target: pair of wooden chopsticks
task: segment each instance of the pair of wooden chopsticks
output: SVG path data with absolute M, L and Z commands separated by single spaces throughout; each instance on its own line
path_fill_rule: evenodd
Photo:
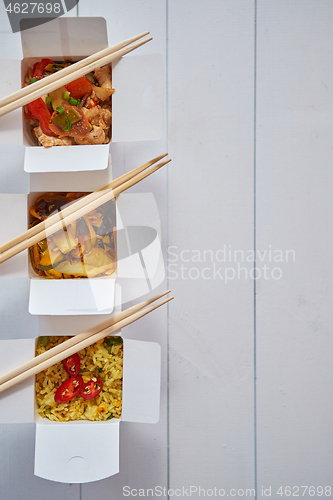
M 87 74 L 96 69 L 104 66 L 130 52 L 151 40 L 152 37 L 136 42 L 150 33 L 148 31 L 126 40 L 115 45 L 102 50 L 57 72 L 5 97 L 0 100 L 0 117 L 10 112 L 35 100 L 40 97 L 53 91 Z
M 21 234 L 0 247 L 0 264 L 30 247 L 36 243 L 62 229 L 67 225 L 97 208 L 111 199 L 117 197 L 120 193 L 133 186 L 145 178 L 171 161 L 171 159 L 165 160 L 160 163 L 158 161 L 167 156 L 168 152 L 159 156 L 111 182 L 99 190 L 92 193 L 82 198 Z
M 122 328 L 130 324 L 154 310 L 172 300 L 173 296 L 166 298 L 155 304 L 150 306 L 150 304 L 170 293 L 170 289 L 150 299 L 128 309 L 120 313 L 114 317 L 80 334 L 79 334 L 36 357 L 0 377 L 0 393 L 8 389 L 34 375 L 48 368 L 83 349 L 108 336 L 114 335 Z

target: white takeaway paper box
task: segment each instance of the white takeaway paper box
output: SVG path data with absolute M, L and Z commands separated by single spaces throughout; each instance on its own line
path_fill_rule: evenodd
M 84 483 L 104 479 L 119 472 L 119 427 L 121 421 L 144 423 L 155 423 L 159 421 L 161 365 L 161 353 L 159 344 L 155 343 L 124 339 L 122 418 L 101 422 L 80 421 L 66 422 L 54 422 L 41 418 L 36 411 L 34 377 L 28 379 L 0 395 L 0 423 L 19 423 L 36 422 L 35 458 L 35 475 L 50 480 L 67 483 Z M 0 340 L 0 376 L 33 357 L 35 352 L 36 338 L 20 340 Z
M 145 141 L 161 139 L 163 131 L 163 65 L 161 55 L 152 54 L 148 55 L 127 55 L 112 64 L 112 84 L 115 91 L 112 97 L 112 142 Z M 0 59 L 4 77 L 0 81 L 0 98 L 20 89 L 28 67 L 44 57 L 60 60 L 70 58 L 75 61 L 109 46 L 105 18 L 91 18 L 71 17 L 56 19 L 44 24 L 21 32 L 22 52 L 16 60 L 8 59 Z M 3 159 L 6 154 L 6 148 L 12 145 L 25 145 L 24 171 L 29 172 L 60 172 L 102 170 L 108 167 L 109 144 L 99 145 L 89 145 L 57 146 L 46 148 L 36 145 L 33 139 L 28 133 L 24 122 L 22 108 L 0 118 L 0 146 Z
M 117 247 L 117 264 L 116 277 L 99 277 L 88 279 L 48 279 L 35 277 L 29 262 L 28 250 L 24 251 L 0 265 L 0 278 L 20 278 L 25 277 L 30 280 L 29 313 L 39 315 L 68 315 L 111 314 L 117 304 L 114 291 L 116 280 L 121 279 L 127 301 L 138 299 L 159 285 L 163 280 L 165 276 L 160 240 L 161 231 L 158 211 L 155 199 L 152 193 L 140 193 L 132 194 L 124 193 L 117 198 L 116 207 Z M 28 225 L 28 213 L 29 205 L 38 193 L 30 193 L 29 195 L 19 194 L 0 194 L 0 213 L 9 214 L 11 224 L 5 216 L 0 221 L 0 246 L 26 230 Z M 90 183 L 87 177 L 86 182 Z M 94 175 L 92 171 L 89 175 Z M 86 191 L 81 189 L 77 191 Z

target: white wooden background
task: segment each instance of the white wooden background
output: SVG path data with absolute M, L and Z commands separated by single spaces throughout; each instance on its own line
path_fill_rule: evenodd
M 147 489 L 157 486 L 180 490 L 192 487 L 192 498 L 201 498 L 211 490 L 224 488 L 226 496 L 240 497 L 243 490 L 257 488 L 257 498 L 262 497 L 262 487 L 271 488 L 271 498 L 285 498 L 277 493 L 279 487 L 332 486 L 333 459 L 332 408 L 332 306 L 333 284 L 332 275 L 333 99 L 333 3 L 329 0 L 122 0 L 79 0 L 79 16 L 103 16 L 107 19 L 110 44 L 149 29 L 155 40 L 141 49 L 141 53 L 160 52 L 165 60 L 166 103 L 165 137 L 157 143 L 133 143 L 113 149 L 118 174 L 167 149 L 174 161 L 170 168 L 147 181 L 142 191 L 153 191 L 158 201 L 163 229 L 163 249 L 171 264 L 168 284 L 177 298 L 169 307 L 130 329 L 131 338 L 158 339 L 163 351 L 161 422 L 156 425 L 121 424 L 121 473 L 111 478 L 86 485 L 65 485 L 46 481 L 33 476 L 34 425 L 0 425 L 0 500 L 55 500 L 122 499 L 124 486 Z M 0 280 L 0 312 L 2 324 L 11 324 L 11 331 L 2 332 L 2 336 L 25 337 L 38 321 L 27 314 L 27 282 Z M 241 276 L 225 282 L 226 267 L 237 270 L 238 262 L 219 262 L 224 248 L 246 252 L 258 249 L 257 266 L 263 274 L 257 281 L 245 276 L 254 267 L 252 262 L 241 263 Z M 19 46 L 19 37 L 11 34 L 3 5 L 0 6 L 0 56 L 12 57 Z M 28 184 L 18 160 L 11 166 L 23 193 Z M 268 251 L 290 252 L 296 257 L 280 263 L 269 258 Z M 1 192 L 8 190 L 6 177 L 0 173 Z M 270 273 L 275 266 L 283 275 L 275 280 Z M 312 498 L 309 491 L 298 490 L 299 497 Z M 209 260 L 209 251 L 214 253 L 215 263 Z M 270 269 L 265 279 L 263 265 Z

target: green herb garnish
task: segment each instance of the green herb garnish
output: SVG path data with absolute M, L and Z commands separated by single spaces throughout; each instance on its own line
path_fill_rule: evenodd
M 114 416 L 112 412 L 107 418 L 107 419 L 111 419 L 115 417 Z
M 39 341 L 38 339 L 39 344 L 43 347 L 46 347 L 49 343 L 50 342 L 50 338 L 47 336 L 46 336 L 39 337 Z
M 30 79 L 29 80 L 29 84 L 31 84 L 36 82 L 39 80 L 35 77 L 34 77 Z
M 46 102 L 47 106 L 52 106 L 52 102 L 50 96 L 47 96 L 46 98 Z
M 69 99 L 70 93 L 71 92 L 67 91 L 63 94 L 63 98 L 67 100 Z
M 65 128 L 62 130 L 67 131 L 71 130 L 72 127 L 70 122 L 68 118 L 66 117 L 65 119 L 67 124 Z
M 119 344 L 123 342 L 121 337 L 117 336 L 118 337 L 111 337 L 106 339 L 106 343 L 110 346 L 114 345 L 115 344 Z
M 56 109 L 60 114 L 64 113 L 65 110 L 64 109 L 62 106 L 57 106 Z
M 69 104 L 77 106 L 78 102 L 78 100 L 71 97 L 69 99 Z

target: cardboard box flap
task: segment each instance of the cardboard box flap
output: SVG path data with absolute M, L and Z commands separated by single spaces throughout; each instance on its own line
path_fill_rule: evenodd
M 153 193 L 123 193 L 117 197 L 117 215 L 118 219 L 117 224 L 117 229 L 121 229 L 130 226 L 143 226 L 155 229 L 159 237 L 161 236 L 161 226 L 159 213 L 155 198 Z
M 42 423 L 37 422 L 36 431 L 35 458 L 35 475 L 50 480 L 66 483 L 84 483 L 103 479 L 119 472 L 119 420 L 115 419 L 110 422 L 88 422 L 80 421 L 64 423 L 55 423 L 44 419 Z
M 84 279 L 62 280 L 44 280 L 32 279 L 30 285 L 29 313 L 37 315 L 62 315 L 85 314 L 109 314 L 113 312 L 114 304 L 115 279 L 111 278 L 101 278 L 99 279 Z
M 0 144 L 5 146 L 15 144 L 17 145 L 22 144 L 23 138 L 22 115 L 22 109 L 18 109 L 10 113 L 0 117 Z M 0 59 L 0 62 L 4 77 L 0 79 L 0 99 L 20 89 L 21 87 L 21 62 L 17 60 Z
M 109 151 L 109 144 L 103 144 L 101 145 L 86 145 L 80 149 L 76 146 L 67 146 L 47 148 L 41 147 L 27 147 L 25 151 L 24 166 L 24 171 L 29 173 L 54 172 L 86 171 L 97 170 L 103 170 L 108 167 Z M 64 153 L 63 148 L 66 148 L 66 157 L 64 160 Z
M 66 57 L 73 56 L 86 56 L 103 49 L 108 46 L 106 23 L 105 19 L 101 17 L 88 18 L 80 17 L 64 17 L 58 18 L 39 26 L 22 31 L 21 35 L 23 54 L 24 58 L 29 57 L 47 57 L 49 58 L 62 56 Z
M 159 344 L 155 343 L 138 341 L 123 339 L 124 345 L 123 386 L 122 420 L 130 422 L 155 423 L 159 421 L 160 395 L 161 369 L 161 349 Z
M 152 193 L 136 193 L 134 194 L 124 194 L 120 195 L 117 201 L 117 233 L 118 277 L 125 278 L 134 278 L 142 281 L 143 286 L 147 280 L 150 284 L 151 288 L 156 288 L 165 276 L 165 271 L 160 238 L 161 230 L 158 210 L 155 199 Z M 149 285 L 146 283 L 147 291 L 149 291 Z M 142 294 L 147 293 L 143 289 Z
M 30 377 L 29 379 L 0 394 L 0 423 L 27 423 L 34 422 L 34 377 Z M 18 340 L 0 340 L 0 375 L 4 374 L 34 357 L 35 353 L 35 339 L 22 339 Z
M 23 232 L 27 230 L 27 210 L 26 195 L 22 194 L 4 194 L 0 196 L 0 213 L 4 215 L 0 219 L 0 246 L 9 241 Z M 28 255 L 27 251 L 24 251 L 1 264 L 0 265 L 0 278 L 4 278 L 9 277 L 11 278 L 28 277 Z
M 159 140 L 163 134 L 164 107 L 163 92 L 164 88 L 163 73 L 163 60 L 160 54 L 150 54 L 139 56 L 126 56 L 112 65 L 112 85 L 115 90 L 112 101 L 112 113 L 113 117 L 112 132 L 112 142 L 118 142 Z

